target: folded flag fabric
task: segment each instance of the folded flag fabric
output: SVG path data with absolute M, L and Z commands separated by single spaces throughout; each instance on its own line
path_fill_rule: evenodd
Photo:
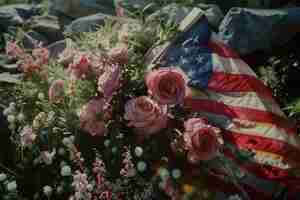
M 272 91 L 261 82 L 249 66 L 234 51 L 219 40 L 215 34 L 211 32 L 207 20 L 203 17 L 196 20 L 190 20 L 193 24 L 186 25 L 186 18 L 184 27 L 188 27 L 178 38 L 164 46 L 163 51 L 153 50 L 156 58 L 151 60 L 151 66 L 159 64 L 162 67 L 175 66 L 181 68 L 187 76 L 189 80 L 188 84 L 192 91 L 192 95 L 185 100 L 185 106 L 207 118 L 213 123 L 224 130 L 223 135 L 225 140 L 239 150 L 249 150 L 255 153 L 252 160 L 244 163 L 239 162 L 233 152 L 225 152 L 228 158 L 247 174 L 243 179 L 242 184 L 245 190 L 252 199 L 274 199 L 274 193 L 283 188 L 288 188 L 288 195 L 287 199 L 294 199 L 293 195 L 300 189 L 300 179 L 291 174 L 290 170 L 300 164 L 300 157 L 296 155 L 300 154 L 300 142 L 296 130 L 286 117 L 272 96 Z

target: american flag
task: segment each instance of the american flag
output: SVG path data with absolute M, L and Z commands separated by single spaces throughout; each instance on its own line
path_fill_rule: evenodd
M 178 38 L 165 46 L 163 51 L 152 51 L 152 55 L 156 57 L 151 64 L 155 65 L 158 63 L 161 67 L 176 66 L 181 68 L 189 78 L 188 84 L 192 90 L 193 95 L 185 100 L 185 105 L 199 114 L 206 117 L 213 123 L 224 130 L 223 135 L 225 141 L 231 144 L 238 150 L 250 150 L 256 154 L 251 161 L 244 163 L 239 162 L 235 155 L 231 152 L 226 152 L 226 156 L 247 174 L 240 182 L 251 199 L 274 199 L 274 194 L 283 188 L 288 188 L 287 199 L 295 199 L 293 196 L 300 186 L 300 178 L 291 175 L 290 171 L 295 165 L 300 163 L 300 142 L 295 129 L 286 117 L 272 96 L 272 91 L 261 82 L 252 70 L 239 56 L 239 55 L 223 43 L 217 39 L 217 35 L 211 32 L 207 19 L 203 18 L 197 18 Z M 228 192 L 233 191 L 229 183 L 218 185 L 216 181 L 214 186 L 223 187 L 224 192 Z M 231 126 L 238 121 L 245 123 L 252 124 L 251 126 Z

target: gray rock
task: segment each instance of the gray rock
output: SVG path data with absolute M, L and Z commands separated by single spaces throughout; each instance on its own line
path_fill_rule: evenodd
M 159 20 L 164 19 L 168 22 L 173 22 L 177 24 L 184 18 L 189 14 L 192 9 L 192 7 L 185 7 L 175 3 L 169 4 L 171 5 L 166 6 L 147 17 L 148 22 L 149 21 L 158 19 Z M 221 10 L 217 5 L 211 4 L 198 4 L 197 7 L 201 8 L 203 11 L 209 22 L 212 27 L 217 28 L 221 22 L 224 16 L 222 11 Z
M 26 20 L 35 15 L 39 14 L 40 10 L 38 7 L 32 5 L 26 4 L 12 4 L 14 5 L 1 6 L 0 9 L 0 27 L 5 28 L 9 27 L 10 26 L 21 25 Z
M 289 40 L 298 32 L 300 32 L 300 8 L 278 9 L 272 9 L 268 10 L 258 9 L 232 8 L 227 14 L 223 20 L 219 28 L 219 38 L 234 49 L 239 53 L 244 55 L 249 54 L 255 51 L 260 50 L 266 51 L 270 50 L 274 46 L 278 46 L 282 45 Z
M 222 11 L 218 5 L 214 4 L 198 4 L 197 7 L 201 8 L 204 12 L 206 17 L 207 17 L 209 24 L 213 27 L 217 29 L 219 26 L 224 17 L 224 15 Z
M 47 16 L 42 16 L 34 17 L 31 23 L 32 30 L 42 35 L 51 43 L 61 40 L 64 38 L 62 31 L 59 24 L 58 18 L 54 16 L 46 15 Z
M 18 64 L 3 64 L 5 65 L 0 65 L 0 71 L 12 73 L 17 73 L 18 71 Z
M 91 15 L 98 13 L 102 13 L 110 15 L 114 15 L 115 13 L 115 9 L 113 0 L 50 0 L 50 12 L 53 13 L 63 13 L 64 15 L 77 18 L 77 17 L 81 17 Z
M 19 74 L 12 74 L 8 73 L 4 72 L 6 73 L 0 73 L 0 82 L 10 83 L 14 83 L 15 84 L 20 82 L 20 79 L 21 75 Z
M 146 20 L 148 21 L 159 20 L 163 20 L 167 22 L 165 23 L 169 23 L 172 22 L 178 24 L 182 19 L 186 17 L 192 9 L 191 7 L 184 7 L 179 5 L 175 3 L 173 3 L 169 5 L 164 7 L 152 14 L 148 16 Z
M 56 58 L 60 55 L 59 54 L 63 52 L 66 47 L 66 41 L 64 40 L 60 40 L 62 41 L 58 41 L 52 44 L 47 47 L 50 53 L 50 58 Z
M 99 13 L 100 14 L 97 14 L 89 16 L 79 18 L 75 20 L 69 25 L 66 27 L 65 31 L 68 33 L 75 33 L 88 32 L 95 31 L 100 26 L 104 25 L 105 20 L 111 17 L 111 16 Z
M 31 49 L 35 48 L 37 44 L 43 43 L 42 44 L 42 46 L 48 45 L 48 42 L 46 38 L 42 35 L 41 34 L 34 31 L 30 31 L 26 33 L 24 33 L 22 42 L 24 47 L 24 48 Z

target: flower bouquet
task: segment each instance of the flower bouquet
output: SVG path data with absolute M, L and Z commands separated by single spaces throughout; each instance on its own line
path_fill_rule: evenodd
M 239 194 L 247 199 L 247 194 L 238 185 L 237 178 L 242 176 L 240 171 L 222 155 L 225 147 L 221 129 L 213 125 L 206 119 L 184 106 L 183 102 L 191 93 L 191 88 L 187 87 L 187 77 L 176 65 L 163 68 L 156 67 L 148 71 L 144 56 L 149 48 L 165 41 L 175 34 L 173 25 L 151 24 L 107 24 L 96 32 L 83 34 L 79 37 L 67 38 L 67 47 L 57 58 L 53 58 L 48 50 L 40 45 L 31 51 L 23 49 L 15 41 L 7 44 L 6 52 L 10 59 L 16 60 L 23 74 L 22 81 L 12 88 L 15 101 L 9 104 L 3 113 L 7 118 L 11 132 L 11 139 L 16 150 L 13 155 L 14 161 L 11 168 L 1 165 L 0 184 L 0 195 L 2 199 L 50 199 L 91 200 L 133 200 L 170 199 L 174 200 L 205 199 L 214 199 L 213 184 L 210 180 L 210 176 L 217 176 L 221 179 L 232 182 L 240 189 Z M 227 175 L 214 173 L 216 168 L 220 168 Z M 240 199 L 237 195 L 230 199 Z M 241 155 L 245 159 L 248 155 Z

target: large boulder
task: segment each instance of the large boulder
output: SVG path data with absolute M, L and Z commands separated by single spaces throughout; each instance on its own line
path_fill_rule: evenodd
M 62 30 L 60 26 L 58 18 L 54 16 L 46 15 L 44 16 L 37 16 L 32 19 L 31 24 L 31 28 L 36 32 L 42 35 L 51 43 L 61 40 L 64 38 Z
M 61 54 L 64 50 L 66 48 L 67 44 L 65 40 L 60 40 L 62 41 L 58 41 L 48 46 L 47 49 L 49 50 L 50 54 L 50 58 L 54 59 L 58 58 L 59 54 Z
M 219 35 L 220 39 L 237 51 L 239 53 L 244 55 L 249 54 L 255 51 L 260 50 L 266 51 L 271 50 L 272 47 L 282 45 L 289 40 L 298 32 L 300 32 L 300 8 L 278 9 L 272 9 L 268 10 L 258 9 L 232 8 L 227 14 L 223 20 L 219 28 Z
M 110 18 L 110 16 L 105 14 L 100 13 L 98 14 L 92 15 L 84 17 L 79 18 L 75 20 L 69 25 L 66 27 L 65 31 L 68 33 L 77 33 L 94 31 L 100 26 L 104 25 L 106 19 Z
M 77 18 L 77 17 L 81 17 L 90 15 L 98 13 L 102 13 L 112 15 L 114 15 L 115 11 L 114 3 L 113 0 L 50 0 L 50 12 L 53 13 L 63 13 L 64 15 Z
M 43 46 L 48 45 L 48 41 L 44 36 L 37 32 L 33 31 L 29 31 L 29 32 L 23 34 L 22 43 L 24 47 L 24 48 L 28 49 L 32 49 L 36 47 L 38 44 L 42 44 Z
M 26 4 L 12 4 L 14 5 L 1 6 L 0 9 L 0 27 L 4 28 L 5 29 L 10 26 L 21 25 L 23 24 L 25 20 L 29 19 L 31 17 L 40 13 L 40 7 L 32 5 Z
M 147 20 L 160 20 L 165 19 L 167 23 L 169 22 L 173 22 L 177 24 L 188 15 L 193 8 L 191 7 L 185 7 L 175 3 L 173 3 L 164 7 L 147 17 Z M 222 11 L 221 10 L 217 5 L 211 4 L 197 4 L 197 7 L 201 9 L 208 20 L 210 25 L 216 29 L 217 29 L 222 20 L 224 16 Z

